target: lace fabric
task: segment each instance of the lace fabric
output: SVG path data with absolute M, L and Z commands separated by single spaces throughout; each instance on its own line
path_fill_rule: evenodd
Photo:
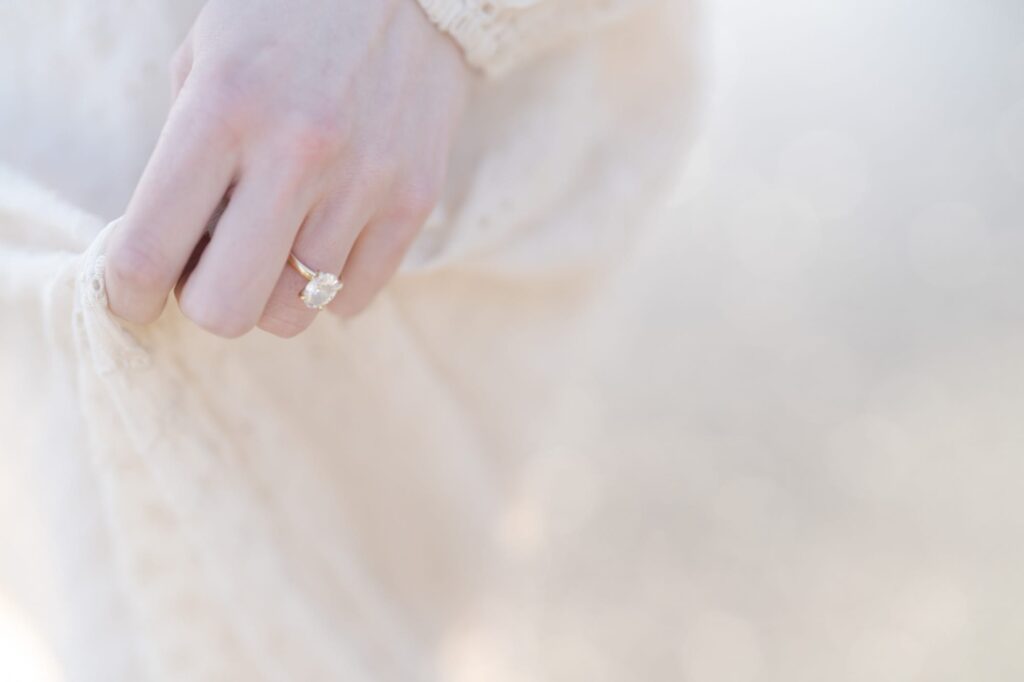
M 0 408 L 0 469 L 6 483 L 25 492 L 24 518 L 39 518 L 39 535 L 1 564 L 7 579 L 41 595 L 30 610 L 71 680 L 435 680 L 439 656 L 450 636 L 502 581 L 495 538 L 516 474 L 544 428 L 586 326 L 582 321 L 607 269 L 661 195 L 678 163 L 682 114 L 687 111 L 686 85 L 673 75 L 638 86 L 636 57 L 617 54 L 623 35 L 646 33 L 650 55 L 683 65 L 686 56 L 665 21 L 675 3 L 638 14 L 608 34 L 476 86 L 443 201 L 395 281 L 367 313 L 348 324 L 323 315 L 306 335 L 288 342 L 257 333 L 231 343 L 204 335 L 171 306 L 155 325 L 127 326 L 109 315 L 103 281 L 104 244 L 112 222 L 78 206 L 100 209 L 123 201 L 158 129 L 166 82 L 153 76 L 194 14 L 195 5 L 107 0 L 92 7 L 88 28 L 63 42 L 43 39 L 64 22 L 64 3 L 25 1 L 3 8 L 19 22 L 0 22 L 0 44 L 34 53 L 36 63 L 63 65 L 45 83 L 20 70 L 4 84 L 0 121 L 50 120 L 50 135 L 0 136 L 3 159 L 27 159 L 32 180 L 0 172 Z M 53 99 L 97 73 L 87 99 L 54 108 Z M 50 163 L 52 138 L 67 141 Z M 159 40 L 137 41 L 151 26 Z

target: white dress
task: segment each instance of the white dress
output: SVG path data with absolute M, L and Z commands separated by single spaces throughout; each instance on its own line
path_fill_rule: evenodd
M 122 209 L 159 128 L 168 100 L 166 58 L 201 3 L 196 0 L 6 0 L 0 7 L 0 156 L 17 173 L 0 175 L 0 680 L 441 680 L 445 682 L 982 682 L 1024 679 L 1021 606 L 1024 601 L 1024 418 L 1024 14 L 1019 1 L 715 0 L 676 22 L 671 3 L 493 0 L 422 3 L 491 77 L 480 83 L 446 199 L 401 274 L 374 308 L 350 324 L 326 316 L 301 338 L 284 343 L 259 333 L 228 343 L 200 334 L 171 311 L 153 328 L 120 330 L 104 312 L 97 235 Z M 696 40 L 699 125 L 667 214 L 626 251 L 677 157 L 691 96 L 685 52 Z M 48 660 L 57 674 L 33 675 Z
M 121 211 L 159 130 L 168 102 L 167 60 L 200 8 L 198 0 L 67 2 L 60 0 L 14 0 L 0 6 L 0 231 L 0 487 L 7 538 L 1 577 L 20 598 L 69 680 L 292 680 L 545 679 L 550 673 L 546 649 L 566 628 L 539 611 L 530 571 L 556 570 L 542 562 L 521 563 L 535 518 L 521 508 L 524 469 L 537 458 L 558 468 L 548 434 L 562 430 L 566 387 L 589 350 L 587 314 L 608 274 L 658 203 L 680 160 L 688 120 L 688 24 L 682 2 L 573 0 L 423 1 L 425 11 L 458 40 L 481 75 L 453 155 L 446 195 L 415 245 L 400 274 L 368 312 L 347 324 L 325 315 L 300 340 L 282 341 L 258 332 L 232 343 L 204 335 L 171 308 L 154 326 L 124 327 L 107 314 L 103 280 L 104 225 Z

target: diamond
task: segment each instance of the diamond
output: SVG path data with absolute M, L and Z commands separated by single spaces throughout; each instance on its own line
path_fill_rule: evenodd
M 330 303 L 341 289 L 343 285 L 335 275 L 321 272 L 316 274 L 307 284 L 301 294 L 301 299 L 308 308 L 316 310 L 322 309 Z

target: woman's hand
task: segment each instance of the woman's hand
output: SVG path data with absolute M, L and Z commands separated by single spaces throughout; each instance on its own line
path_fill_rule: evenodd
M 209 0 L 173 62 L 175 101 L 158 143 L 122 221 L 111 238 L 107 258 L 107 281 L 112 312 L 127 320 L 146 324 L 160 315 L 169 292 L 176 287 L 183 313 L 202 328 L 223 337 L 238 337 L 256 326 L 283 337 L 304 331 L 315 315 L 298 297 L 307 282 L 285 263 L 291 250 L 312 269 L 342 274 L 344 287 L 330 308 L 346 316 L 362 310 L 391 276 L 440 195 L 452 135 L 462 109 L 469 74 L 457 46 L 431 24 L 414 0 Z M 211 240 L 205 239 L 206 224 L 230 190 L 230 200 Z

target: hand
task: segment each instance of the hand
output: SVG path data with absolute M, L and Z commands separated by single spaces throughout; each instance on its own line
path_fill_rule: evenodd
M 223 337 L 237 337 L 257 326 L 284 338 L 300 333 L 315 317 L 298 297 L 306 281 L 286 263 L 290 250 L 313 269 L 342 274 L 344 287 L 330 308 L 345 316 L 360 312 L 395 272 L 407 248 L 435 204 L 443 184 L 450 145 L 464 102 L 469 73 L 457 46 L 430 23 L 414 0 L 209 0 L 173 62 L 175 100 L 164 129 L 122 221 L 111 237 L 107 258 L 107 282 L 111 311 L 130 322 L 147 323 L 158 317 L 175 286 L 182 312 L 199 326 Z M 231 197 L 211 239 L 206 237 L 206 224 L 227 195 Z

